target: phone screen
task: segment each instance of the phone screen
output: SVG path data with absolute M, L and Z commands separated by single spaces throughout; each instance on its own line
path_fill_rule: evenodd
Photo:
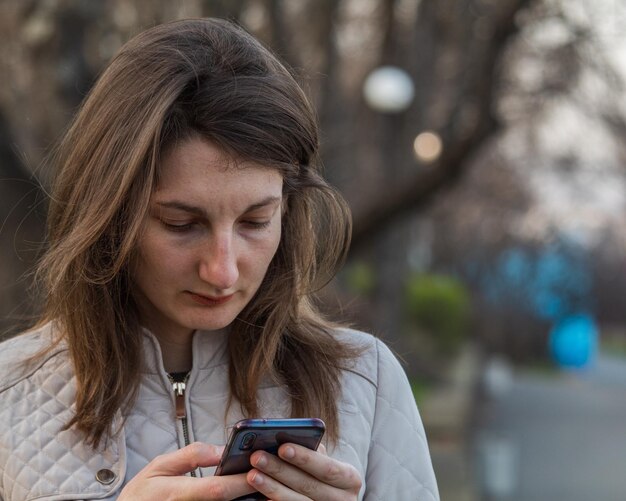
M 216 470 L 215 475 L 227 475 L 247 472 L 251 469 L 250 456 L 255 450 L 264 450 L 272 454 L 277 455 L 278 448 L 285 443 L 292 443 L 316 450 L 320 443 L 325 430 L 325 425 L 322 420 L 315 418 L 298 419 L 249 419 L 238 422 L 233 428 L 219 465 Z

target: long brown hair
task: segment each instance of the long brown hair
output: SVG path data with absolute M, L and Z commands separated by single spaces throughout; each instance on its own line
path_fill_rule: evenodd
M 358 352 L 333 337 L 333 325 L 323 319 L 314 304 L 314 293 L 334 275 L 348 250 L 350 230 L 349 211 L 342 197 L 320 177 L 318 153 L 319 137 L 313 109 L 293 76 L 270 52 L 244 30 L 226 21 L 211 18 L 172 22 L 145 31 L 126 44 L 107 67 L 84 102 L 60 146 L 56 158 L 58 172 L 50 204 L 48 226 L 49 247 L 38 268 L 47 297 L 42 321 L 56 321 L 68 344 L 77 379 L 76 414 L 68 426 L 76 425 L 93 445 L 112 432 L 111 425 L 115 413 L 132 405 L 138 385 L 141 356 L 141 335 L 129 267 L 158 176 L 160 158 L 167 147 L 194 135 L 206 138 L 238 158 L 277 168 L 283 176 L 286 203 L 281 242 L 257 295 L 232 324 L 229 337 L 231 393 L 248 416 L 258 415 L 257 389 L 262 377 L 270 377 L 288 387 L 293 416 L 321 416 L 326 422 L 331 440 L 338 437 L 337 401 L 340 393 L 340 372 L 344 362 Z

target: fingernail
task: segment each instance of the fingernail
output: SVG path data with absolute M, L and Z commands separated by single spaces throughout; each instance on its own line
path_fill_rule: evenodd
M 262 485 L 264 481 L 264 478 L 262 474 L 258 472 L 255 472 L 252 478 L 252 482 L 257 485 Z
M 295 451 L 293 447 L 289 447 L 289 446 L 285 448 L 283 452 L 283 456 L 287 459 L 292 459 L 295 455 Z
M 255 462 L 254 466 L 263 467 L 265 467 L 267 464 L 267 459 L 263 454 L 259 454 L 259 455 Z

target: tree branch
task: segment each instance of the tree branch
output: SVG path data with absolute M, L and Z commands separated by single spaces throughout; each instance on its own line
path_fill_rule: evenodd
M 462 175 L 472 157 L 498 129 L 498 124 L 494 117 L 492 107 L 495 100 L 498 84 L 498 66 L 507 42 L 518 30 L 515 21 L 516 15 L 533 0 L 515 0 L 498 15 L 487 47 L 483 47 L 483 55 L 476 65 L 465 86 L 466 90 L 446 127 L 441 132 L 445 148 L 440 160 L 429 168 L 421 171 L 411 181 L 385 188 L 385 193 L 360 213 L 355 213 L 351 253 L 355 252 L 387 225 L 398 218 L 423 207 L 432 201 L 439 192 L 455 183 Z M 463 115 L 468 106 L 474 106 L 477 111 L 476 121 L 469 131 L 463 125 Z M 467 52 L 472 52 L 475 47 L 470 45 Z M 472 55 L 476 58 L 480 50 Z

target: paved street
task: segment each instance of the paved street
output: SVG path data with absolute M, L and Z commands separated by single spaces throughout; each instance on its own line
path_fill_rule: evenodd
M 515 374 L 508 387 L 500 396 L 489 399 L 478 413 L 478 429 L 475 449 L 477 466 L 483 465 L 482 479 L 488 487 L 483 490 L 483 499 L 522 501 L 626 501 L 626 361 L 601 356 L 593 367 L 581 373 L 531 373 Z

